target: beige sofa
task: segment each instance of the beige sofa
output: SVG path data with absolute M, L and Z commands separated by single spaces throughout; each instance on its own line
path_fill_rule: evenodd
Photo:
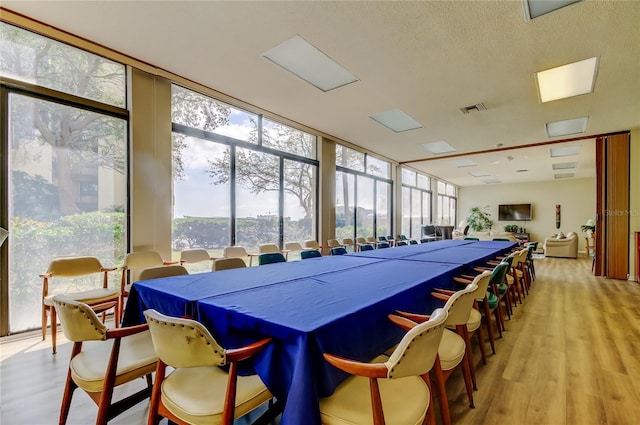
M 574 232 L 568 232 L 565 238 L 557 238 L 557 236 L 549 237 L 545 239 L 544 248 L 545 256 L 550 257 L 577 258 L 578 248 L 578 235 Z

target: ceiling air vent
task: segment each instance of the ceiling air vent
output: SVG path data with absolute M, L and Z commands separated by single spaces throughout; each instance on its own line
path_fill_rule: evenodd
M 469 114 L 470 112 L 477 111 L 483 111 L 487 109 L 485 105 L 482 103 L 478 103 L 480 104 L 475 104 L 473 105 L 460 108 L 463 114 Z

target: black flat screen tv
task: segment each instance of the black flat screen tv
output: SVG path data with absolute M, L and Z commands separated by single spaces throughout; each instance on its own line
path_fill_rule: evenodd
M 501 221 L 528 221 L 532 220 L 532 211 L 531 204 L 505 204 L 503 205 L 499 205 L 498 210 L 498 219 Z

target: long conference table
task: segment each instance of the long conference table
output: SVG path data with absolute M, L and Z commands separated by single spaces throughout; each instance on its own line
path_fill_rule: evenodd
M 286 425 L 321 424 L 318 399 L 330 395 L 348 375 L 325 362 L 322 355 L 326 352 L 367 362 L 402 339 L 403 331 L 389 321 L 387 315 L 397 310 L 428 314 L 441 304 L 429 295 L 434 287 L 452 289 L 452 277 L 510 250 L 515 242 L 444 240 L 435 242 L 260 266 L 134 282 L 125 310 L 123 325 L 144 323 L 143 310 L 152 308 L 171 316 L 189 316 L 202 322 L 223 347 L 235 348 L 268 336 L 274 341 L 247 365 L 247 373 L 257 373 L 275 397 L 285 402 L 281 424 Z

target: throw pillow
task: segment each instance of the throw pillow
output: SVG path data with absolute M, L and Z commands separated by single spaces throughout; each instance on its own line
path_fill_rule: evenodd
M 564 233 L 560 232 L 557 235 L 557 239 L 566 239 L 566 235 L 565 237 Z

